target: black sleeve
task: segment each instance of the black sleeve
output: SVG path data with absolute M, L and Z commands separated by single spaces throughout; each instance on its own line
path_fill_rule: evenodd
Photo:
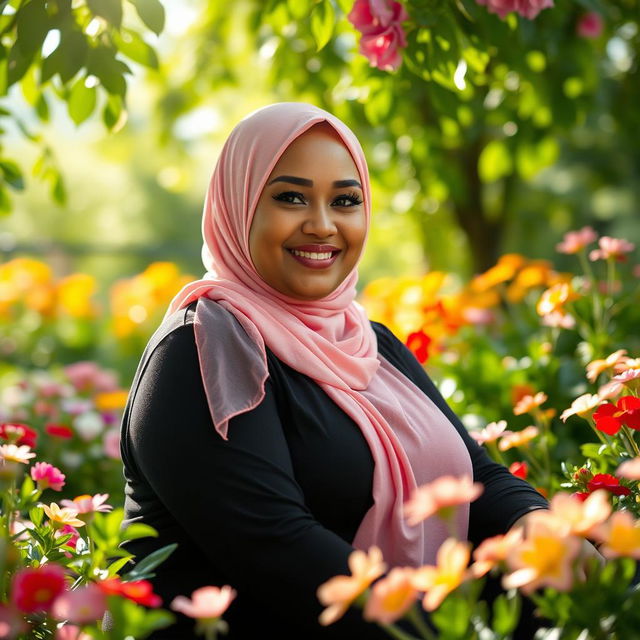
M 306 506 L 302 492 L 294 477 L 289 452 L 278 413 L 271 381 L 267 380 L 265 397 L 259 406 L 230 420 L 227 442 L 214 431 L 201 379 L 192 324 L 186 325 L 170 333 L 153 351 L 137 392 L 130 419 L 131 452 L 140 471 L 166 508 L 195 542 L 202 553 L 238 591 L 238 601 L 244 594 L 273 612 L 281 611 L 288 623 L 301 630 L 314 629 L 301 637 L 382 639 L 387 637 L 377 626 L 363 621 L 359 611 L 351 610 L 342 621 L 323 629 L 316 622 L 322 608 L 316 597 L 316 588 L 332 576 L 349 573 L 347 559 L 353 548 L 345 541 L 319 524 Z
M 438 407 L 453 424 L 463 439 L 470 455 L 474 471 L 474 480 L 484 484 L 484 493 L 470 505 L 469 539 L 475 544 L 486 538 L 506 532 L 518 518 L 535 509 L 548 508 L 548 504 L 544 497 L 525 481 L 513 475 L 507 468 L 491 459 L 484 448 L 473 439 L 459 419 L 448 405 L 429 376 L 410 350 L 386 327 L 379 323 L 374 323 L 378 328 L 378 338 L 382 339 L 399 367 Z

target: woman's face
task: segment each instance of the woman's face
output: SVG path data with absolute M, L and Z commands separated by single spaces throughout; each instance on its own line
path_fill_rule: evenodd
M 349 152 L 330 125 L 323 124 L 314 126 L 293 141 L 281 156 L 267 180 L 258 202 L 250 230 L 249 241 L 250 255 L 258 274 L 273 288 L 289 297 L 305 300 L 320 299 L 332 293 L 354 268 L 360 256 L 366 238 L 366 223 L 361 182 L 356 166 Z

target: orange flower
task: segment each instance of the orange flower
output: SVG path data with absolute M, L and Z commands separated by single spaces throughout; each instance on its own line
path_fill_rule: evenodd
M 559 313 L 564 314 L 564 306 L 566 303 L 576 299 L 580 296 L 572 289 L 569 283 L 561 282 L 544 291 L 536 306 L 537 313 L 541 316 L 545 316 L 552 313 Z
M 473 554 L 474 562 L 470 569 L 474 577 L 478 578 L 484 575 L 493 568 L 505 562 L 506 558 L 513 548 L 517 547 L 523 540 L 523 530 L 520 526 L 509 530 L 505 535 L 498 535 L 484 540 L 476 549 Z
M 603 543 L 598 549 L 605 557 L 612 558 L 623 556 L 640 559 L 640 529 L 639 522 L 633 518 L 629 512 L 625 511 L 616 511 L 611 516 L 608 521 L 594 532 L 594 537 Z
M 368 554 L 361 550 L 355 550 L 349 557 L 349 567 L 351 571 L 351 576 L 335 576 L 320 586 L 317 591 L 317 596 L 321 603 L 327 607 L 321 614 L 319 618 L 320 624 L 324 626 L 331 624 L 343 616 L 345 612 L 355 599 L 365 591 L 373 581 L 384 573 L 387 565 L 383 562 L 382 552 L 378 547 L 372 546 L 369 550 Z
M 436 514 L 445 520 L 451 516 L 455 506 L 472 502 L 482 493 L 483 487 L 481 483 L 474 483 L 469 476 L 463 476 L 459 478 L 452 476 L 443 476 L 430 483 L 422 485 L 415 489 L 409 500 L 404 504 L 404 514 L 409 525 L 415 525 Z
M 538 392 L 533 396 L 529 395 L 522 397 L 515 406 L 513 411 L 515 415 L 521 415 L 530 412 L 544 403 L 549 397 L 543 392 Z
M 589 536 L 594 528 L 606 521 L 612 511 L 607 492 L 602 489 L 589 494 L 584 501 L 570 494 L 561 492 L 554 495 L 550 503 L 550 510 L 547 515 L 554 517 L 557 521 L 558 526 L 566 530 L 567 535 L 577 535 L 585 537 Z
M 512 432 L 503 436 L 498 443 L 498 447 L 500 451 L 506 451 L 514 447 L 526 446 L 531 440 L 538 436 L 539 432 L 538 428 L 534 426 L 529 426 L 522 430 L 517 432 Z
M 396 567 L 385 577 L 380 580 L 373 586 L 371 594 L 365 605 L 363 616 L 366 620 L 373 621 L 383 624 L 391 624 L 404 615 L 417 599 L 418 592 L 411 580 L 416 570 L 406 567 Z
M 85 526 L 84 522 L 76 517 L 78 513 L 76 510 L 69 507 L 61 508 L 55 503 L 51 503 L 48 507 L 45 503 L 41 505 L 45 512 L 51 521 L 51 525 L 56 529 L 68 525 L 75 527 Z
M 415 570 L 412 580 L 414 587 L 421 591 L 426 591 L 423 601 L 424 610 L 432 611 L 439 607 L 446 596 L 459 586 L 470 574 L 467 570 L 470 557 L 470 544 L 466 542 L 461 542 L 453 538 L 448 538 L 437 551 L 436 566 L 423 566 Z
M 627 353 L 626 349 L 622 349 L 614 352 L 604 359 L 599 359 L 589 362 L 586 367 L 587 379 L 592 383 L 596 381 L 600 374 L 609 369 L 613 368 L 624 359 Z
M 561 591 L 567 590 L 571 587 L 573 578 L 572 563 L 580 549 L 581 543 L 578 538 L 559 534 L 557 526 L 553 519 L 543 518 L 532 518 L 527 525 L 527 538 L 518 546 L 513 548 L 508 555 L 507 563 L 512 572 L 503 577 L 502 584 L 505 589 L 520 588 L 526 595 L 542 586 L 549 586 Z
M 118 410 L 124 408 L 126 404 L 128 396 L 128 391 L 124 390 L 117 390 L 114 391 L 98 393 L 94 398 L 94 400 L 96 407 L 99 411 L 109 411 Z
M 570 408 L 565 410 L 561 415 L 560 418 L 563 422 L 572 415 L 576 415 L 583 416 L 593 410 L 603 401 L 598 394 L 583 394 L 573 401 Z

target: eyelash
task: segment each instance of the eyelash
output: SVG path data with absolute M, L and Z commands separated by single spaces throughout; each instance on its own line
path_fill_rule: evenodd
M 299 204 L 297 203 L 291 202 L 287 199 L 296 197 L 304 200 L 303 194 L 299 192 L 287 191 L 274 195 L 272 199 L 279 201 L 287 202 L 291 204 Z M 348 205 L 340 205 L 343 206 L 356 206 L 362 203 L 362 200 L 356 192 L 350 192 L 347 194 L 342 194 L 336 197 L 335 200 L 347 200 L 352 204 Z

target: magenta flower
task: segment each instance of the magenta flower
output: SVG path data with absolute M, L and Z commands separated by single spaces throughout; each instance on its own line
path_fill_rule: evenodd
M 399 50 L 407 45 L 405 34 L 401 24 L 410 18 L 402 4 L 394 0 L 356 0 L 347 18 L 361 34 L 359 52 L 367 58 L 372 66 L 388 71 L 395 70 L 400 66 L 402 60 Z
M 64 592 L 54 601 L 51 612 L 52 616 L 59 620 L 67 620 L 72 623 L 80 625 L 89 624 L 101 619 L 106 610 L 107 602 L 107 597 L 102 590 L 92 583 L 90 583 L 85 586 L 71 591 Z
M 498 14 L 502 20 L 511 12 L 515 12 L 528 19 L 534 19 L 543 9 L 553 7 L 555 2 L 552 0 L 476 0 L 480 5 L 487 6 L 488 11 L 492 13 Z
M 65 476 L 59 469 L 48 463 L 44 462 L 38 462 L 31 468 L 30 473 L 32 478 L 37 484 L 37 489 L 42 490 L 49 488 L 56 491 L 60 491 L 65 483 Z
M 604 26 L 604 22 L 600 14 L 593 12 L 587 12 L 579 20 L 576 27 L 576 31 L 579 36 L 584 38 L 593 39 L 598 38 L 602 33 Z
M 591 226 L 586 226 L 579 230 L 567 232 L 564 236 L 562 242 L 556 245 L 556 250 L 561 253 L 568 254 L 575 254 L 597 239 L 597 234 Z
M 635 245 L 624 239 L 613 238 L 608 236 L 604 236 L 599 239 L 599 249 L 593 250 L 589 253 L 589 259 L 593 261 L 612 258 L 618 261 L 622 261 L 626 260 L 626 254 L 634 250 Z

